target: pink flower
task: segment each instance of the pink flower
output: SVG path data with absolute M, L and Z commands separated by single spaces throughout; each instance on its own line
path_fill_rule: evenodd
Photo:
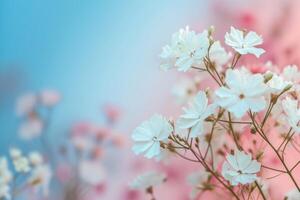
M 57 91 L 53 90 L 43 90 L 40 94 L 40 96 L 39 96 L 41 104 L 48 107 L 51 107 L 55 105 L 60 101 L 61 97 L 59 93 Z

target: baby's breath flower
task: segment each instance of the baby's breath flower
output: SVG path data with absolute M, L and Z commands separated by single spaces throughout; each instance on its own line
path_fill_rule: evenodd
M 215 93 L 218 98 L 217 104 L 231 112 L 238 118 L 241 118 L 246 112 L 250 110 L 254 112 L 258 112 L 263 110 L 266 106 L 266 101 L 264 95 L 267 91 L 267 87 L 261 74 L 252 74 L 244 68 L 239 69 L 228 69 L 226 72 L 226 79 L 225 77 L 226 86 L 223 86 L 216 90 Z
M 40 165 L 43 163 L 43 159 L 42 155 L 38 152 L 31 152 L 28 157 L 31 164 L 35 166 Z
M 242 151 L 236 150 L 234 155 L 228 155 L 226 156 L 226 160 L 223 165 L 222 169 L 222 173 L 223 177 L 227 180 L 234 186 L 239 184 L 245 184 L 254 182 L 257 178 L 256 173 L 260 172 L 261 164 L 256 161 L 257 160 L 252 160 L 251 156 L 246 154 Z
M 154 172 L 150 171 L 152 172 L 147 172 L 137 177 L 136 178 L 130 185 L 130 187 L 134 189 L 145 190 L 151 187 L 157 186 L 161 184 L 166 181 L 166 175 L 162 173 Z
M 210 186 L 205 183 L 207 183 L 210 176 L 210 173 L 209 173 L 205 171 L 198 171 L 200 172 L 195 172 L 191 174 L 187 177 L 187 182 L 192 186 L 192 190 L 190 194 L 190 199 L 196 199 L 198 194 L 202 191 L 209 189 L 213 189 L 211 188 L 207 188 Z
M 22 156 L 23 157 L 18 158 L 14 160 L 13 161 L 13 162 L 16 172 L 25 173 L 29 172 L 31 168 L 30 169 L 30 164 L 28 159 L 27 158 Z
M 154 115 L 154 116 L 150 118 L 150 120 L 143 122 L 140 126 L 135 129 L 132 135 L 132 139 L 136 142 L 135 143 L 132 149 L 137 154 L 145 153 L 145 157 L 150 158 L 151 158 L 160 154 L 160 142 L 162 141 L 166 141 L 173 130 L 173 128 L 169 122 L 163 117 L 159 115 Z
M 300 198 L 300 192 L 296 189 L 290 191 L 286 194 L 285 199 L 288 200 L 299 200 Z
M 262 49 L 255 47 L 255 46 L 263 44 L 263 40 L 261 36 L 257 35 L 258 34 L 252 31 L 247 33 L 246 33 L 233 27 L 231 27 L 230 32 L 230 33 L 227 32 L 225 36 L 225 43 L 230 46 L 236 51 L 240 54 L 253 54 L 257 57 L 258 57 L 266 51 Z
M 205 92 L 201 91 L 196 96 L 193 102 L 191 103 L 189 108 L 184 108 L 184 114 L 180 116 L 180 117 L 177 123 L 179 128 L 184 129 L 191 129 L 190 132 L 190 136 L 192 137 L 196 137 L 202 134 L 203 134 L 204 129 L 204 125 L 203 124 L 205 119 L 212 114 L 215 110 L 216 106 L 213 104 L 208 105 L 208 100 L 206 95 Z
M 298 107 L 298 101 L 296 100 L 291 99 L 290 97 L 286 97 L 283 101 L 282 99 L 282 106 L 286 119 L 291 127 L 297 132 L 300 132 L 300 127 L 299 123 L 300 119 L 300 110 Z

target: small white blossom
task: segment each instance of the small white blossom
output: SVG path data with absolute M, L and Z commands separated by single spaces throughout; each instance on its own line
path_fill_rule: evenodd
M 10 189 L 9 185 L 5 184 L 1 184 L 0 182 L 0 199 L 11 199 Z
M 12 179 L 12 174 L 8 167 L 7 159 L 4 157 L 0 157 L 0 185 L 1 183 L 5 184 L 9 183 Z
M 292 85 L 292 82 L 288 81 L 285 81 L 283 77 L 271 72 L 267 72 L 266 74 L 272 74 L 272 78 L 267 82 L 267 84 L 269 88 L 271 93 L 277 94 L 281 92 L 290 85 Z
M 184 104 L 190 101 L 196 95 L 197 91 L 197 83 L 193 80 L 190 78 L 182 78 L 176 84 L 172 91 L 172 93 L 175 97 L 177 103 L 178 102 L 180 104 Z
M 195 172 L 191 174 L 187 177 L 187 182 L 192 186 L 192 190 L 190 194 L 190 199 L 196 199 L 199 193 L 204 190 L 206 189 L 205 183 L 207 182 L 211 174 L 205 171 L 198 171 L 200 172 Z
M 299 200 L 300 198 L 300 192 L 296 189 L 290 191 L 286 194 L 285 198 L 286 196 L 286 200 Z
M 13 160 L 13 164 L 16 171 L 16 172 L 25 173 L 29 172 L 31 168 L 30 169 L 30 164 L 28 159 L 27 158 L 22 156 L 23 157 L 18 158 Z
M 9 152 L 12 159 L 17 159 L 21 157 L 22 155 L 22 153 L 20 149 L 15 148 L 11 148 Z
M 144 190 L 149 188 L 155 186 L 159 185 L 166 181 L 166 175 L 162 173 L 154 172 L 148 172 L 136 177 L 136 178 L 130 185 L 131 188 L 136 189 Z
M 226 72 L 226 79 L 225 77 L 226 86 L 223 86 L 216 90 L 215 94 L 218 98 L 217 104 L 222 107 L 227 109 L 228 111 L 233 113 L 237 118 L 241 118 L 246 112 L 250 110 L 254 112 L 258 112 L 263 110 L 266 106 L 266 101 L 264 95 L 267 91 L 267 87 L 261 74 L 252 74 L 244 68 L 240 69 L 228 69 Z
M 226 160 L 223 165 L 222 168 L 222 173 L 223 177 L 227 180 L 233 185 L 238 185 L 239 183 L 244 184 L 251 183 L 258 179 L 257 178 L 256 173 L 260 172 L 261 164 L 255 160 L 252 160 L 251 155 L 248 155 L 241 151 L 236 150 L 234 155 L 228 155 L 226 156 Z
M 17 115 L 19 116 L 23 116 L 33 111 L 34 110 L 37 103 L 37 99 L 35 95 L 30 93 L 29 93 L 22 96 L 17 100 L 16 111 Z
M 206 55 L 209 45 L 208 32 L 206 30 L 199 34 L 197 34 L 193 31 L 190 31 L 187 26 L 186 29 L 182 29 L 176 33 L 172 36 L 171 44 L 164 47 L 162 52 L 160 56 L 165 62 L 160 67 L 165 70 L 172 68 L 174 66 L 178 68 L 178 71 L 185 71 L 189 70 L 193 66 L 199 66 Z
M 258 34 L 252 31 L 248 32 L 247 34 L 240 30 L 236 29 L 232 27 L 231 26 L 230 33 L 227 32 L 225 36 L 225 43 L 230 46 L 236 51 L 240 54 L 253 54 L 257 57 L 258 57 L 266 51 L 262 49 L 254 46 L 260 45 L 264 42 L 261 36 L 257 35 Z
M 159 115 L 155 115 L 152 117 L 147 121 L 143 122 L 140 126 L 135 129 L 132 135 L 132 139 L 136 142 L 135 143 L 132 149 L 137 154 L 145 153 L 145 157 L 150 158 L 151 158 L 160 154 L 161 150 L 160 149 L 160 141 L 165 141 L 171 133 L 173 130 L 173 128 L 167 119 Z
M 182 109 L 184 110 L 184 114 L 180 116 L 179 120 L 178 120 L 177 124 L 180 129 L 191 129 L 190 132 L 190 136 L 192 137 L 196 137 L 202 134 L 203 134 L 204 128 L 204 120 L 213 113 L 215 109 L 215 105 L 213 104 L 208 105 L 208 100 L 206 95 L 205 92 L 201 91 L 196 96 L 194 100 L 188 109 L 186 108 Z
M 288 97 L 287 97 L 283 100 L 282 101 L 282 106 L 284 113 L 286 117 L 286 119 L 289 124 L 296 132 L 300 132 L 300 123 L 299 125 L 300 117 L 300 110 L 298 107 L 298 101 L 296 100 L 294 100 Z
M 49 195 L 49 185 L 52 177 L 52 173 L 50 168 L 48 165 L 44 164 L 34 167 L 28 181 L 30 185 L 34 188 L 35 192 L 37 192 L 41 191 L 43 195 L 45 197 Z
M 231 56 L 231 54 L 226 52 L 224 48 L 221 45 L 220 41 L 215 41 L 211 46 L 209 52 L 209 58 L 212 63 L 215 64 L 216 67 L 219 68 L 224 65 L 228 62 Z
M 9 199 L 10 197 L 10 188 L 9 184 L 12 180 L 12 174 L 8 167 L 7 159 L 3 157 L 0 157 L 0 199 L 5 198 L 5 199 Z
M 300 81 L 300 73 L 298 69 L 298 66 L 294 65 L 289 65 L 287 66 L 283 69 L 282 74 L 283 78 L 287 81 L 290 81 L 294 83 L 299 83 Z
M 38 118 L 30 118 L 22 123 L 19 129 L 19 134 L 21 138 L 25 140 L 29 140 L 37 137 L 41 135 L 44 125 L 42 120 Z
M 35 166 L 37 166 L 43 164 L 43 159 L 42 155 L 38 152 L 31 152 L 28 157 L 31 164 Z
M 79 166 L 79 170 L 80 178 L 87 183 L 94 186 L 101 185 L 99 184 L 103 183 L 106 177 L 106 174 L 102 164 L 99 161 L 95 160 L 81 160 Z

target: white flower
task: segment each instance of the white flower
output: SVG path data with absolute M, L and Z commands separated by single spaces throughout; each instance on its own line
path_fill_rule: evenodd
M 31 152 L 28 157 L 31 164 L 35 166 L 43 164 L 43 159 L 42 155 L 38 152 Z
M 292 100 L 291 98 L 287 97 L 283 100 L 282 101 L 282 106 L 284 113 L 286 117 L 286 119 L 289 124 L 296 132 L 300 132 L 300 123 L 299 125 L 300 117 L 300 110 L 298 107 L 298 101 L 296 100 Z
M 180 116 L 179 120 L 178 120 L 177 124 L 180 129 L 191 129 L 190 132 L 190 136 L 192 137 L 196 137 L 202 134 L 203 134 L 204 128 L 204 120 L 213 113 L 215 109 L 215 105 L 213 104 L 208 105 L 208 100 L 206 95 L 205 92 L 201 91 L 196 96 L 192 104 L 190 105 L 189 109 L 184 108 L 184 114 Z
M 181 29 L 178 33 L 173 34 L 171 44 L 163 47 L 163 51 L 160 56 L 160 57 L 166 61 L 166 62 L 161 65 L 161 68 L 166 70 L 174 66 L 178 68 L 179 71 L 185 71 L 189 70 L 193 66 L 197 66 L 201 64 L 203 58 L 206 56 L 209 45 L 208 32 L 206 30 L 199 34 L 197 34 L 193 31 L 190 31 L 188 27 L 185 29 Z
M 233 70 L 229 68 L 226 72 L 226 79 L 225 77 L 226 87 L 222 86 L 215 92 L 218 99 L 217 103 L 222 107 L 233 113 L 235 117 L 240 118 L 249 110 L 254 112 L 258 112 L 262 110 L 266 107 L 266 101 L 263 95 L 267 92 L 267 87 L 264 83 L 264 77 L 260 74 L 252 74 L 244 68 L 240 69 L 241 70 L 235 69 Z
M 261 164 L 255 160 L 252 160 L 251 155 L 248 155 L 241 151 L 236 150 L 234 155 L 228 155 L 226 156 L 226 160 L 223 165 L 222 168 L 222 173 L 223 177 L 227 180 L 234 186 L 240 184 L 238 183 L 244 184 L 251 183 L 258 179 L 257 178 L 256 173 L 260 172 Z
M 261 178 L 259 178 L 258 177 L 257 182 L 261 189 L 264 195 L 268 200 L 270 196 L 269 193 L 269 184 Z
M 296 189 L 289 191 L 286 195 L 286 200 L 299 200 L 300 198 L 300 192 Z
M 106 174 L 104 169 L 102 165 L 99 161 L 95 160 L 81 160 L 79 166 L 79 170 L 80 178 L 87 183 L 92 185 L 95 186 L 99 185 L 104 182 Z
M 272 74 L 272 78 L 267 82 L 268 87 L 269 86 L 271 94 L 272 93 L 277 94 L 281 92 L 286 88 L 288 87 L 286 86 L 292 85 L 292 82 L 288 81 L 285 81 L 283 77 L 271 72 L 267 72 L 266 74 Z
M 9 199 L 11 198 L 10 189 L 9 185 L 5 184 L 1 184 L 0 182 L 0 199 Z
M 198 171 L 200 172 L 195 172 L 191 174 L 187 177 L 187 182 L 193 187 L 191 192 L 190 195 L 190 199 L 196 199 L 198 194 L 203 190 L 205 190 L 206 189 L 204 184 L 207 182 L 210 176 L 210 174 L 208 172 L 204 171 Z
M 173 128 L 169 122 L 163 117 L 159 115 L 155 115 L 152 117 L 147 121 L 143 122 L 140 126 L 135 129 L 132 135 L 132 139 L 136 142 L 135 143 L 132 149 L 137 154 L 145 153 L 145 157 L 150 158 L 151 158 L 160 154 L 160 141 L 165 141 L 171 133 L 173 130 Z
M 51 107 L 55 105 L 59 102 L 61 97 L 60 98 L 60 94 L 57 91 L 53 90 L 45 90 L 41 92 L 39 96 L 41 104 L 45 106 Z
M 49 192 L 49 185 L 52 177 L 52 173 L 50 168 L 48 165 L 44 164 L 43 165 L 39 165 L 34 168 L 33 169 L 30 177 L 29 178 L 29 183 L 35 190 L 37 192 L 41 191 L 42 193 L 45 197 L 48 196 Z
M 234 28 L 235 27 L 231 27 L 230 32 L 229 34 L 228 31 L 225 35 L 225 43 L 230 46 L 236 51 L 240 54 L 253 54 L 257 57 L 258 57 L 266 51 L 264 50 L 260 48 L 258 48 L 254 47 L 263 43 L 263 41 L 262 37 L 258 35 L 255 32 L 251 31 L 246 34 L 242 31 Z
M 28 159 L 27 158 L 22 156 L 23 157 L 18 158 L 13 160 L 13 164 L 15 168 L 16 172 L 25 173 L 29 172 L 31 168 L 30 169 L 30 164 Z
M 8 184 L 12 179 L 12 174 L 8 167 L 7 159 L 4 157 L 0 157 L 0 184 Z
M 24 95 L 20 97 L 17 101 L 16 110 L 17 115 L 19 116 L 23 116 L 33 111 L 37 103 L 37 100 L 35 95 L 30 93 L 25 95 Z
M 197 91 L 197 83 L 190 78 L 182 78 L 176 84 L 172 91 L 172 93 L 175 97 L 177 102 L 180 104 L 184 104 L 188 102 L 196 95 Z
M 17 159 L 21 157 L 22 155 L 22 153 L 20 149 L 15 148 L 11 148 L 9 151 L 10 155 L 12 159 Z
M 43 123 L 41 119 L 37 118 L 32 118 L 28 119 L 22 123 L 19 129 L 19 134 L 22 139 L 29 140 L 37 137 L 40 136 L 41 133 L 43 129 Z
M 287 81 L 290 81 L 295 83 L 299 83 L 300 81 L 300 73 L 297 66 L 295 65 L 290 65 L 286 66 L 283 70 L 282 74 L 283 78 Z
M 227 63 L 231 56 L 231 54 L 227 53 L 223 47 L 221 45 L 220 41 L 215 41 L 211 46 L 209 51 L 209 55 L 210 61 L 216 65 L 216 67 L 220 67 Z
M 141 175 L 136 178 L 130 185 L 131 188 L 136 189 L 144 190 L 149 188 L 155 186 L 159 185 L 166 181 L 166 175 L 162 173 L 154 172 L 148 172 L 146 173 Z

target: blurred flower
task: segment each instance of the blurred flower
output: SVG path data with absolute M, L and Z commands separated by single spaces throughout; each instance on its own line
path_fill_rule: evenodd
M 296 189 L 289 191 L 286 195 L 286 200 L 299 200 L 300 198 L 300 192 Z
M 13 160 L 13 164 L 16 171 L 16 172 L 25 173 L 29 172 L 31 168 L 30 169 L 30 164 L 28 159 L 26 157 L 22 156 L 21 157 L 14 159 Z
M 163 49 L 163 51 L 160 56 L 166 62 L 161 65 L 162 69 L 166 70 L 171 68 L 174 66 L 178 68 L 178 71 L 185 71 L 189 70 L 193 66 L 197 66 L 201 64 L 202 60 L 207 53 L 209 45 L 208 32 L 206 30 L 199 34 L 197 34 L 193 31 L 189 31 L 189 27 L 186 27 L 186 29 L 182 29 L 178 32 L 172 35 L 171 45 L 166 45 Z
M 121 116 L 121 112 L 120 108 L 117 107 L 117 106 L 110 104 L 106 104 L 103 109 L 104 113 L 107 118 L 109 122 L 115 123 L 120 117 Z
M 209 58 L 211 62 L 215 65 L 215 67 L 219 68 L 221 67 L 228 62 L 231 56 L 231 54 L 227 53 L 223 47 L 221 45 L 220 41 L 215 41 L 211 46 L 209 52 Z
M 190 195 L 190 199 L 196 199 L 198 194 L 202 191 L 210 188 L 207 188 L 207 183 L 210 176 L 210 174 L 208 172 L 204 171 L 198 171 L 200 172 L 195 172 L 191 174 L 187 177 L 187 182 L 193 187 L 191 192 Z
M 251 156 L 246 154 L 242 151 L 236 150 L 234 155 L 228 155 L 226 156 L 226 160 L 223 165 L 222 170 L 222 174 L 225 179 L 229 181 L 234 186 L 240 184 L 238 183 L 244 184 L 251 183 L 258 179 L 257 178 L 256 173 L 260 172 L 261 164 L 256 161 L 257 160 L 252 160 Z
M 42 133 L 44 125 L 42 120 L 38 118 L 34 117 L 35 118 L 30 118 L 24 121 L 21 125 L 19 129 L 19 133 L 21 138 L 24 139 L 29 140 L 38 137 Z
M 8 185 L 4 184 L 0 184 L 0 198 L 3 199 L 10 199 L 11 197 L 10 191 L 10 187 Z
M 160 154 L 160 141 L 165 141 L 171 133 L 173 130 L 173 128 L 169 122 L 163 116 L 159 115 L 155 115 L 152 117 L 147 121 L 143 122 L 140 126 L 135 129 L 132 135 L 132 139 L 136 142 L 135 143 L 132 149 L 137 154 L 145 153 L 145 157 L 150 158 L 151 158 Z
M 36 191 L 37 192 L 41 191 L 44 196 L 48 196 L 49 194 L 49 185 L 52 177 L 52 173 L 49 166 L 46 164 L 40 164 L 33 168 L 32 172 L 29 178 L 29 183 Z
M 271 74 L 272 76 L 272 77 L 267 83 L 268 87 L 269 85 L 270 91 L 271 92 L 275 94 L 278 94 L 284 90 L 288 85 L 292 85 L 292 82 L 288 81 L 285 81 L 282 76 L 278 76 L 277 74 L 270 72 L 265 73 L 267 74 Z
M 53 90 L 44 90 L 40 92 L 39 97 L 40 102 L 43 106 L 50 107 L 51 107 L 55 105 L 60 101 L 61 97 L 59 93 L 57 91 Z
M 14 148 L 10 148 L 9 152 L 11 157 L 13 158 L 11 159 L 17 159 L 21 157 L 22 155 L 22 153 L 20 149 Z
M 263 110 L 266 106 L 266 101 L 264 97 L 265 92 L 267 91 L 267 87 L 264 83 L 264 77 L 260 74 L 252 74 L 244 68 L 240 69 L 228 69 L 226 72 L 226 76 L 225 80 L 227 87 L 223 86 L 216 90 L 215 92 L 218 98 L 219 98 L 217 102 L 220 106 L 225 108 L 229 111 L 233 113 L 237 118 L 241 118 L 250 108 L 253 112 L 257 112 Z
M 270 198 L 269 189 L 269 184 L 261 178 L 259 178 L 261 177 L 257 178 L 257 182 L 261 189 L 265 197 L 268 199 Z
M 105 180 L 106 173 L 101 163 L 97 160 L 81 160 L 79 164 L 79 173 L 82 180 L 89 184 L 93 186 L 96 186 L 102 184 Z
M 8 184 L 12 179 L 12 174 L 8 167 L 7 159 L 4 157 L 0 157 L 0 184 Z
M 292 100 L 291 98 L 287 97 L 283 100 L 282 101 L 282 107 L 286 117 L 286 119 L 291 127 L 297 132 L 300 132 L 300 128 L 299 124 L 300 118 L 300 109 L 298 109 L 298 101 L 296 100 Z
M 300 73 L 297 66 L 295 65 L 290 65 L 286 66 L 283 70 L 282 74 L 283 78 L 287 81 L 290 81 L 294 83 L 299 83 L 300 81 Z
M 136 178 L 130 185 L 130 187 L 134 189 L 145 190 L 151 187 L 159 185 L 166 181 L 166 175 L 162 173 L 154 172 L 148 172 L 136 177 Z
M 264 50 L 260 48 L 258 48 L 254 47 L 263 43 L 263 42 L 262 38 L 256 33 L 252 31 L 246 34 L 244 32 L 234 28 L 235 27 L 231 27 L 230 32 L 230 33 L 227 32 L 225 36 L 225 43 L 233 48 L 240 54 L 253 54 L 257 57 L 258 57 L 266 51 Z
M 59 181 L 63 182 L 63 183 L 69 180 L 71 177 L 72 170 L 70 165 L 63 163 L 62 163 L 58 165 L 56 169 L 56 176 L 58 177 Z
M 31 93 L 29 93 L 22 96 L 17 100 L 16 111 L 16 112 L 18 116 L 23 116 L 28 114 L 34 110 L 37 103 L 37 99 L 35 95 Z
M 3 157 L 0 157 L 0 199 L 9 199 L 11 195 L 10 194 L 10 188 L 9 183 L 11 182 L 12 178 L 12 174 L 8 167 L 7 159 Z
M 184 129 L 190 129 L 190 136 L 192 137 L 196 137 L 199 135 L 203 134 L 204 128 L 203 126 L 204 120 L 214 112 L 216 106 L 213 104 L 208 105 L 208 100 L 206 95 L 204 91 L 200 91 L 196 96 L 192 104 L 190 105 L 189 109 L 184 108 L 184 114 L 180 116 L 180 117 L 177 123 L 179 128 Z
M 42 155 L 38 152 L 31 152 L 28 157 L 31 164 L 35 166 L 40 165 L 43 163 L 43 159 Z
M 178 83 L 177 82 L 174 88 L 173 87 L 172 93 L 175 97 L 177 102 L 180 104 L 184 104 L 188 102 L 196 95 L 197 91 L 197 85 L 196 81 L 195 81 L 190 78 L 181 78 Z

